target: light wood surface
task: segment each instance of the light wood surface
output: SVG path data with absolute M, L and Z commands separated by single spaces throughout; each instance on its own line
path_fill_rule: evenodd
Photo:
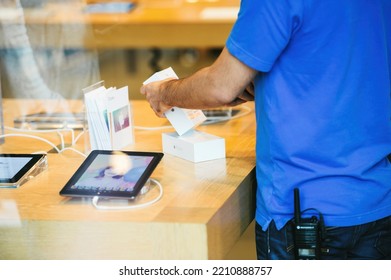
M 209 48 L 214 47 L 221 48 L 225 43 L 236 17 L 235 11 L 239 8 L 240 0 L 217 0 L 213 1 L 203 0 L 194 1 L 176 0 L 140 0 L 134 9 L 127 13 L 111 14 L 87 14 L 82 11 L 85 4 L 76 5 L 72 4 L 50 4 L 41 9 L 25 9 L 26 23 L 37 30 L 44 29 L 47 35 L 53 32 L 54 36 L 47 36 L 43 43 L 40 38 L 32 38 L 32 44 L 37 45 L 44 43 L 44 47 L 66 47 L 107 48 L 111 49 L 120 48 L 172 47 L 176 48 L 185 47 L 192 47 Z M 62 37 L 58 39 L 58 32 L 62 32 Z
M 82 156 L 71 150 L 48 154 L 48 169 L 17 189 L 0 189 L 0 259 L 223 259 L 253 219 L 254 211 L 255 167 L 255 125 L 254 114 L 250 113 L 240 118 L 217 124 L 201 126 L 199 130 L 225 138 L 226 144 L 226 158 L 197 164 L 166 154 L 152 176 L 162 184 L 164 191 L 163 199 L 148 207 L 124 211 L 96 210 L 89 199 L 72 199 L 59 196 L 59 191 L 84 160 Z M 148 128 L 168 125 L 167 121 L 156 117 L 145 101 L 132 101 L 134 116 L 134 125 L 140 127 L 136 131 L 135 143 L 124 150 L 161 151 L 161 133 L 173 129 L 146 130 Z M 51 149 L 47 145 L 27 139 L 10 137 L 0 147 L 0 152 L 33 152 L 38 150 Z M 15 100 L 4 100 L 4 107 L 6 125 L 12 124 L 13 116 L 17 115 L 20 107 L 26 107 L 29 102 L 25 100 L 22 105 Z M 144 196 L 139 198 L 136 203 L 148 201 L 157 195 L 159 189 L 155 187 Z M 76 109 L 82 110 L 81 101 L 74 101 L 70 106 Z M 82 136 L 75 147 L 83 149 L 84 145 Z M 109 201 L 113 205 L 122 205 L 125 201 Z M 52 136 L 51 140 L 56 142 L 56 136 Z M 251 103 L 245 106 L 253 107 Z

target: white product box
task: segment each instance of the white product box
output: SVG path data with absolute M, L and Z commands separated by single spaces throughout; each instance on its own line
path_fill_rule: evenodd
M 163 152 L 169 154 L 197 163 L 198 162 L 217 159 L 225 158 L 225 139 L 217 136 L 194 130 L 192 130 L 181 136 L 176 133 L 177 132 L 165 133 L 162 134 L 162 138 Z
M 174 107 L 164 113 L 166 117 L 179 135 L 182 135 L 198 126 L 206 120 L 206 117 L 202 111 L 203 110 L 197 110 L 185 109 Z
M 207 119 L 202 110 L 197 110 L 185 109 L 174 107 L 169 110 L 163 113 L 180 136 L 201 124 Z M 155 73 L 153 75 L 143 82 L 144 85 L 153 82 L 164 80 L 170 78 L 174 79 L 178 79 L 178 77 L 172 68 L 170 67 Z

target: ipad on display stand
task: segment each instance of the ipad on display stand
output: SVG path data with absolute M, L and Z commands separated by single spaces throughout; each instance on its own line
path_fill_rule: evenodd
M 138 195 L 163 157 L 163 153 L 157 152 L 116 151 L 102 150 L 93 150 L 62 189 L 59 195 L 74 197 L 91 197 L 114 198 L 122 198 L 133 199 Z
M 0 188 L 16 188 L 20 186 L 29 180 L 33 178 L 47 168 L 47 159 L 45 154 L 0 154 Z

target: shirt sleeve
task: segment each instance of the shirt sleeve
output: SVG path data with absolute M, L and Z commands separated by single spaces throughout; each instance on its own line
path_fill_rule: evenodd
M 302 0 L 242 0 L 237 20 L 234 25 L 230 35 L 227 40 L 226 47 L 231 54 L 250 67 L 259 71 L 268 72 L 288 44 L 295 31 L 300 28 L 302 20 Z

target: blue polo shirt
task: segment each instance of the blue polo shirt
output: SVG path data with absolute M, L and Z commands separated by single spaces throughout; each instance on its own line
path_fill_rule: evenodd
M 315 208 L 322 212 L 327 226 L 347 226 L 361 224 L 391 215 L 391 165 L 386 156 L 391 153 L 391 50 L 391 0 L 242 0 L 239 15 L 226 44 L 230 53 L 248 66 L 259 71 L 255 81 L 255 98 L 257 129 L 257 142 L 256 146 L 258 187 L 257 198 L 256 221 L 265 229 L 273 219 L 278 229 L 293 217 L 293 189 L 298 186 L 301 197 L 301 209 Z

